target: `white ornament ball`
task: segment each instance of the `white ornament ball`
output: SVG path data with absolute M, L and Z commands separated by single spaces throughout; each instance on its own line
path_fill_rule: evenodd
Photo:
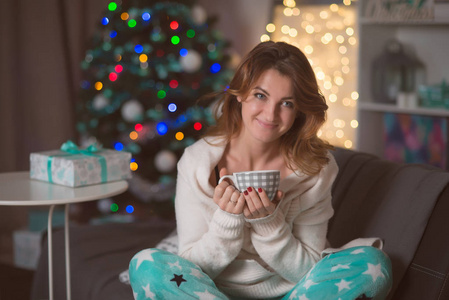
M 103 95 L 104 94 L 99 94 L 95 96 L 93 100 L 92 105 L 95 110 L 100 110 L 104 108 L 110 104 L 110 100 Z
M 171 171 L 176 167 L 177 159 L 176 155 L 172 152 L 167 150 L 162 150 L 156 154 L 154 162 L 156 167 L 159 171 L 163 173 L 167 173 Z
M 195 5 L 191 10 L 191 15 L 193 20 L 196 25 L 201 25 L 205 23 L 207 19 L 207 14 L 205 10 L 202 6 L 198 5 Z
M 144 109 L 142 105 L 139 101 L 138 101 L 134 99 L 128 101 L 122 106 L 121 111 L 122 116 L 125 121 L 129 122 L 133 122 L 137 121 L 142 117 Z
M 98 201 L 97 202 L 97 207 L 100 212 L 104 214 L 111 212 L 111 210 L 110 208 L 113 203 L 113 201 L 109 198 L 105 198 L 107 199 L 102 199 Z
M 191 49 L 188 51 L 187 55 L 183 56 L 180 57 L 180 64 L 183 70 L 188 73 L 192 73 L 198 70 L 201 66 L 202 62 L 202 58 L 200 54 L 196 51 Z

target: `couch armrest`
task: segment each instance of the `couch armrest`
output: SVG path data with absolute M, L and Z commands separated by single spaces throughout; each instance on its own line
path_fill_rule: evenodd
M 393 299 L 403 300 L 418 299 L 449 299 L 449 200 L 449 184 L 441 193 L 430 218 L 414 258 L 403 278 L 399 287 Z
M 394 278 L 392 294 L 394 294 L 413 260 L 422 242 L 428 222 L 434 218 L 434 208 L 440 201 L 442 192 L 447 186 L 449 182 L 449 172 L 426 165 L 414 164 L 400 164 L 385 160 L 369 154 L 340 148 L 333 152 L 340 169 L 332 190 L 335 213 L 329 224 L 328 239 L 333 247 L 338 247 L 356 238 L 363 237 L 380 237 L 385 243 L 384 250 L 390 257 L 392 262 Z M 412 299 L 432 299 L 427 297 Z

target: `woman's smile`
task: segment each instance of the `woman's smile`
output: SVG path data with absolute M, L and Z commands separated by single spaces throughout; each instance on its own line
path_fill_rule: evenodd
M 272 122 L 263 121 L 259 119 L 256 118 L 256 120 L 260 125 L 262 128 L 271 130 L 276 128 L 278 125 Z

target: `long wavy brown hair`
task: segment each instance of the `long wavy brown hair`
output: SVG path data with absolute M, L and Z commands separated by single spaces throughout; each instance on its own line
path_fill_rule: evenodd
M 237 100 L 238 95 L 245 100 L 261 75 L 269 69 L 274 69 L 291 79 L 295 100 L 297 104 L 297 116 L 292 127 L 280 139 L 279 147 L 288 167 L 293 170 L 298 169 L 307 174 L 316 174 L 329 162 L 327 151 L 333 148 L 330 144 L 318 138 L 317 133 L 325 121 L 328 107 L 325 99 L 318 86 L 314 72 L 307 58 L 297 47 L 281 42 L 261 42 L 245 56 L 237 70 L 228 88 L 224 91 L 219 93 L 220 99 L 216 107 L 215 114 L 216 124 L 208 128 L 205 137 L 212 137 L 223 136 L 227 144 L 234 137 L 238 135 L 243 125 L 241 111 L 241 104 Z

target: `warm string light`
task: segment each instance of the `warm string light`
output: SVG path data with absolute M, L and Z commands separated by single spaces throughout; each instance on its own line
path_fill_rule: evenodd
M 341 5 L 336 4 L 326 5 L 305 5 L 297 8 L 295 0 L 284 0 L 282 5 L 276 7 L 274 21 L 266 25 L 266 33 L 261 36 L 260 41 L 266 41 L 271 40 L 287 42 L 298 47 L 306 54 L 313 69 L 321 89 L 328 102 L 329 108 L 327 121 L 319 131 L 318 136 L 327 140 L 334 145 L 349 148 L 354 147 L 355 130 L 358 126 L 355 109 L 359 95 L 356 90 L 356 72 L 357 39 L 355 30 L 356 10 L 351 4 L 351 0 L 344 0 Z

